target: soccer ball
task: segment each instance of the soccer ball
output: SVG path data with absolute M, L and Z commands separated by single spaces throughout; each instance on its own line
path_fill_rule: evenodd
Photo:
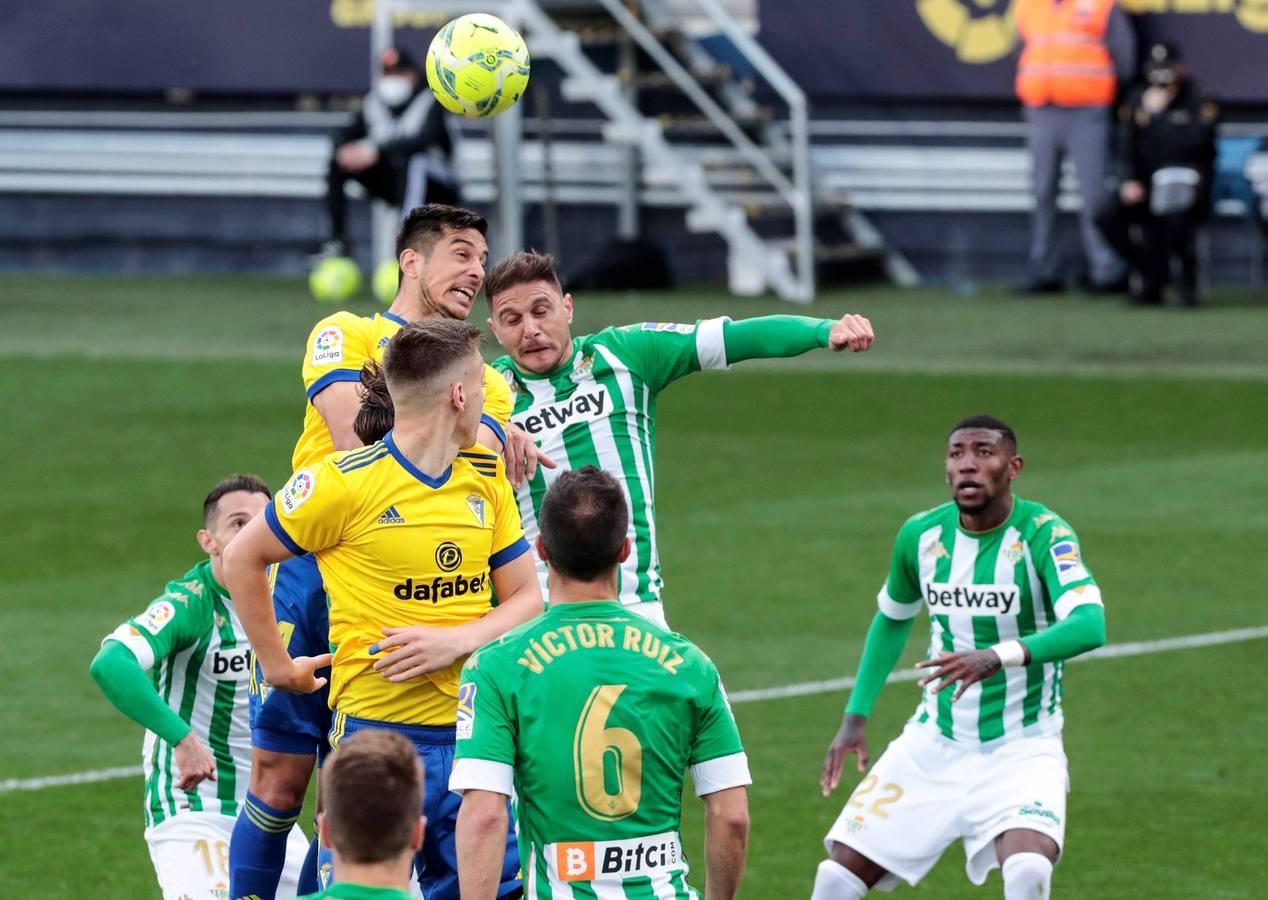
M 428 83 L 437 100 L 449 111 L 467 117 L 487 117 L 499 114 L 514 105 L 523 94 L 528 82 L 530 67 L 528 50 L 520 34 L 496 16 L 474 12 L 452 20 L 439 30 L 430 45 L 425 64 Z
M 362 279 L 361 272 L 353 260 L 346 257 L 330 257 L 321 261 L 312 271 L 309 276 L 309 284 L 310 290 L 315 299 L 324 303 L 336 303 L 348 301 L 360 291 Z
M 398 264 L 396 260 L 386 260 L 376 268 L 372 278 L 372 291 L 376 298 L 384 305 L 390 305 L 396 297 L 399 281 L 399 275 Z

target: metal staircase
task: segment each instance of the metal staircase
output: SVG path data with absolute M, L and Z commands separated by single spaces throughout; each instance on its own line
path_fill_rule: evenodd
M 686 222 L 690 231 L 719 233 L 728 246 L 728 286 L 736 294 L 757 294 L 769 290 L 790 301 L 810 302 L 815 290 L 814 200 L 811 192 L 806 101 L 803 93 L 767 54 L 712 0 L 691 0 L 742 53 L 789 107 L 787 129 L 763 129 L 757 140 L 746 122 L 762 124 L 756 102 L 724 76 L 707 87 L 699 76 L 718 67 L 708 54 L 690 41 L 679 40 L 675 53 L 662 40 L 674 37 L 673 22 L 656 0 L 642 0 L 635 15 L 628 0 L 475 0 L 378 0 L 372 33 L 375 51 L 392 41 L 392 19 L 397 13 L 423 11 L 446 17 L 476 10 L 495 13 L 522 31 L 535 61 L 549 57 L 564 73 L 560 91 L 567 101 L 592 104 L 605 118 L 604 140 L 636 150 L 646 188 L 678 191 L 687 207 Z M 718 154 L 701 154 L 671 140 L 667 133 L 673 119 L 645 113 L 629 83 L 597 66 L 577 32 L 559 23 L 584 12 L 605 14 L 659 70 L 642 82 L 670 88 L 690 100 L 696 119 L 714 130 Z M 499 215 L 505 220 L 519 216 L 514 170 L 521 113 L 516 109 L 494 120 L 500 159 Z M 769 233 L 751 212 L 782 220 L 784 233 Z M 758 198 L 752 203 L 735 201 L 737 180 L 744 196 Z

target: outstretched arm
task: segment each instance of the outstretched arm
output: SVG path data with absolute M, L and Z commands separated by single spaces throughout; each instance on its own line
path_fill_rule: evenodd
M 912 627 L 913 619 L 894 619 L 878 611 L 867 635 L 856 683 L 848 702 L 844 719 L 826 754 L 821 777 L 821 789 L 826 797 L 838 786 L 845 760 L 852 754 L 857 754 L 858 772 L 865 771 L 869 762 L 869 755 L 866 737 L 866 721 L 882 688 L 901 655 Z
M 820 319 L 801 316 L 779 315 L 760 317 L 737 321 L 727 321 L 723 327 L 727 363 L 764 358 L 784 358 L 800 355 L 814 349 L 827 348 L 837 351 L 848 349 L 855 352 L 868 350 L 875 338 L 870 322 L 863 316 L 848 314 L 838 320 Z

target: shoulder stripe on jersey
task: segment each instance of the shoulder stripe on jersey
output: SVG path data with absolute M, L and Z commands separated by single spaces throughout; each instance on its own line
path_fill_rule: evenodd
M 479 471 L 486 472 L 495 472 L 497 468 L 496 463 L 484 462 L 472 460 L 468 460 L 468 464 Z
M 354 463 L 345 467 L 341 466 L 339 470 L 346 474 L 356 470 L 373 464 L 383 459 L 387 458 L 390 454 L 385 448 L 381 452 Z
M 365 447 L 350 451 L 347 453 L 336 462 L 336 466 L 341 466 L 352 463 L 369 455 L 382 448 L 382 442 L 380 441 Z
M 360 371 L 351 369 L 337 369 L 326 373 L 313 383 L 306 392 L 307 397 L 310 402 L 327 387 L 334 383 L 341 382 L 356 382 L 360 380 Z
M 403 326 L 409 324 L 407 320 L 388 311 L 375 314 Z
M 460 451 L 458 455 L 464 458 L 475 460 L 479 459 L 484 460 L 491 460 L 496 461 L 498 458 L 497 454 L 491 454 L 479 453 L 468 451 Z
M 265 508 L 265 519 L 272 532 L 290 552 L 298 556 L 306 555 L 307 551 L 298 544 L 294 540 L 285 530 L 277 516 L 275 507 L 270 503 Z

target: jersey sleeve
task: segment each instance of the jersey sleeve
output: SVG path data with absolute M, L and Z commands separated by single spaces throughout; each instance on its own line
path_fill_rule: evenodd
M 1099 587 L 1083 560 L 1080 542 L 1074 530 L 1057 518 L 1040 529 L 1033 542 L 1036 570 L 1053 604 L 1057 621 L 1065 619 L 1073 609 L 1086 604 L 1103 605 Z
M 143 669 L 148 671 L 160 660 L 197 643 L 205 624 L 205 603 L 181 582 L 168 582 L 164 594 L 150 602 L 144 611 L 131 617 L 112 632 L 105 640 L 114 640 L 126 646 L 137 659 Z
M 316 466 L 296 472 L 265 509 L 265 519 L 272 532 L 290 552 L 297 556 L 331 547 L 339 542 L 346 524 L 352 499 L 337 467 L 336 457 L 331 457 Z
M 481 418 L 481 422 L 493 430 L 505 448 L 506 441 L 505 430 L 508 426 L 513 408 L 513 398 L 505 377 L 486 363 L 483 375 L 484 401 Z
M 330 384 L 341 381 L 359 382 L 362 365 L 373 359 L 374 348 L 365 320 L 346 312 L 341 312 L 321 320 L 313 329 L 308 338 L 302 370 L 302 376 L 307 397 L 310 402 Z
M 516 731 L 512 709 L 499 687 L 501 682 L 482 667 L 481 653 L 476 653 L 464 666 L 458 695 L 455 758 L 448 789 L 459 793 L 471 789 L 487 790 L 512 795 Z
M 915 617 L 920 612 L 922 596 L 918 573 L 917 559 L 919 527 L 917 520 L 912 518 L 901 528 L 895 541 L 889 574 L 877 597 L 878 608 L 888 618 L 896 620 L 907 620 Z
M 610 343 L 619 351 L 624 362 L 632 368 L 653 391 L 660 391 L 677 379 L 691 373 L 703 370 L 725 370 L 728 366 L 724 335 L 725 317 L 699 321 L 695 324 L 660 322 L 646 322 L 608 330 L 596 336 L 599 343 Z
M 702 673 L 701 712 L 693 739 L 688 764 L 697 795 L 701 796 L 730 788 L 751 784 L 751 779 L 738 728 L 718 672 L 711 661 L 707 661 Z
M 530 549 L 522 524 L 519 508 L 512 485 L 506 475 L 504 465 L 499 456 L 497 477 L 491 480 L 493 487 L 493 513 L 494 517 L 493 540 L 489 562 L 490 571 L 495 570 L 512 561 Z

